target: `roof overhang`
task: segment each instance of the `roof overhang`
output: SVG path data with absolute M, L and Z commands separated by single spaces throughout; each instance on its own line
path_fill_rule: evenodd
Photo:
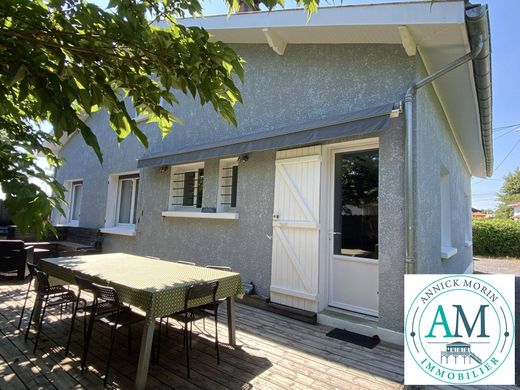
M 283 55 L 286 46 L 296 44 L 401 44 L 408 55 L 419 54 L 429 74 L 472 50 L 466 25 L 465 14 L 465 0 L 421 1 L 330 7 L 322 8 L 308 20 L 304 10 L 299 9 L 235 14 L 231 16 L 221 15 L 179 20 L 183 25 L 203 27 L 211 33 L 214 40 L 232 44 L 269 44 L 277 54 Z M 481 120 L 473 64 L 469 62 L 434 82 L 434 87 L 469 171 L 472 175 L 484 177 L 489 171 L 482 139 Z M 403 85 L 403 96 L 408 86 Z

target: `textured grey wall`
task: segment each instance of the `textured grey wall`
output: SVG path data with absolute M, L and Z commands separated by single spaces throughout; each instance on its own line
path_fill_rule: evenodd
M 200 107 L 197 101 L 181 96 L 181 104 L 173 108 L 175 113 L 186 125 L 176 126 L 163 142 L 153 125 L 142 125 L 150 138 L 150 151 L 145 151 L 134 139 L 127 139 L 118 147 L 105 113 L 96 113 L 89 123 L 100 138 L 106 161 L 101 167 L 94 155 L 77 135 L 61 149 L 68 162 L 56 173 L 59 180 L 83 178 L 84 188 L 80 226 L 103 227 L 106 207 L 108 174 L 136 170 L 136 159 L 146 153 L 166 151 L 174 145 L 198 144 L 239 134 L 266 130 L 400 100 L 407 86 L 416 76 L 416 58 L 406 56 L 401 46 L 385 45 L 289 45 L 284 56 L 277 56 L 267 45 L 240 45 L 235 48 L 246 60 L 246 80 L 241 89 L 244 96 L 244 106 L 237 106 L 238 130 L 227 126 L 210 107 Z M 254 281 L 260 294 L 269 295 L 270 278 L 272 219 L 275 152 L 251 153 L 249 160 L 239 166 L 238 199 L 239 220 L 225 221 L 162 217 L 160 212 L 167 208 L 170 175 L 151 168 L 142 170 L 138 207 L 139 220 L 136 237 L 105 235 L 104 251 L 122 251 L 171 259 L 191 259 L 203 264 L 225 264 L 242 273 L 244 281 Z M 381 136 L 380 241 L 380 325 L 398 330 L 402 327 L 402 305 L 404 257 L 403 148 L 402 126 L 396 126 Z M 216 206 L 218 160 L 205 161 L 204 206 Z M 424 228 L 421 236 L 430 237 L 433 233 Z
M 417 206 L 415 219 L 417 228 L 417 273 L 462 273 L 470 266 L 472 259 L 472 249 L 465 246 L 465 241 L 471 240 L 471 229 L 469 217 L 471 193 L 470 182 L 470 175 L 443 110 L 435 94 L 432 85 L 421 89 L 417 95 L 416 116 L 417 121 L 415 146 L 417 166 Z M 448 169 L 450 178 L 452 241 L 452 245 L 457 248 L 458 252 L 454 257 L 442 261 L 440 256 L 441 240 L 441 218 L 440 185 L 441 165 Z M 426 71 L 422 63 L 418 63 L 418 78 L 426 76 Z
M 404 196 L 404 128 L 396 126 L 389 131 L 382 134 L 380 140 L 379 219 L 379 324 L 382 327 L 402 332 L 403 316 L 404 272 L 406 220 Z M 399 121 L 403 126 L 405 121 Z

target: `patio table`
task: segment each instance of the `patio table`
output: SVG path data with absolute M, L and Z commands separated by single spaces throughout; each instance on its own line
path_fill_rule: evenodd
M 40 264 L 40 269 L 49 275 L 70 283 L 75 283 L 74 276 L 77 275 L 97 283 L 113 287 L 117 292 L 121 301 L 139 308 L 146 313 L 146 319 L 143 331 L 135 385 L 136 389 L 144 389 L 146 384 L 155 324 L 155 319 L 164 316 L 183 310 L 186 290 L 189 285 L 196 283 L 214 280 L 220 281 L 216 296 L 217 299 L 227 298 L 228 331 L 229 344 L 235 347 L 235 328 L 234 297 L 242 292 L 241 278 L 239 273 L 218 270 L 137 256 L 124 253 L 112 253 L 93 255 L 52 258 L 41 259 Z M 195 304 L 210 303 L 201 300 Z

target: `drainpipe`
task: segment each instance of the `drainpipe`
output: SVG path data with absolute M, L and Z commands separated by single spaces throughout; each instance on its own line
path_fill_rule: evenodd
M 484 45 L 484 37 L 481 35 L 476 46 L 468 53 L 452 62 L 421 80 L 414 82 L 407 91 L 404 99 L 405 121 L 406 130 L 405 141 L 405 201 L 407 225 L 406 242 L 405 273 L 410 274 L 415 273 L 415 267 L 416 263 L 415 254 L 414 209 L 414 180 L 413 173 L 414 163 L 413 159 L 414 129 L 414 104 L 417 91 L 424 86 L 429 84 L 435 80 L 478 56 Z

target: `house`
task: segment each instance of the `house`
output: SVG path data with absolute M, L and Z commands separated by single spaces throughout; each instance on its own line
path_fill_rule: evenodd
M 472 218 L 494 218 L 494 213 L 488 210 L 489 211 L 485 211 L 472 208 Z
M 508 207 L 510 207 L 513 209 L 513 213 L 512 218 L 515 220 L 520 220 L 520 202 L 509 205 Z
M 68 188 L 69 204 L 65 218 L 55 213 L 53 222 L 100 228 L 105 234 L 104 251 L 119 251 L 208 264 L 226 264 L 242 274 L 244 282 L 254 282 L 257 293 L 274 302 L 318 314 L 318 321 L 402 342 L 404 273 L 472 273 L 470 177 L 486 177 L 492 169 L 490 44 L 487 7 L 459 1 L 422 1 L 321 8 L 308 22 L 303 10 L 283 10 L 183 19 L 183 25 L 205 27 L 216 39 L 230 44 L 245 60 L 245 81 L 241 88 L 245 104 L 237 106 L 238 129 L 226 125 L 210 107 L 201 107 L 197 101 L 183 95 L 173 112 L 184 121 L 163 140 L 153 124 L 139 123 L 150 139 L 147 151 L 134 139 L 126 139 L 119 147 L 104 112 L 95 113 L 88 122 L 99 138 L 105 161 L 102 166 L 78 134 L 70 137 L 59 152 L 67 160 L 55 175 Z

